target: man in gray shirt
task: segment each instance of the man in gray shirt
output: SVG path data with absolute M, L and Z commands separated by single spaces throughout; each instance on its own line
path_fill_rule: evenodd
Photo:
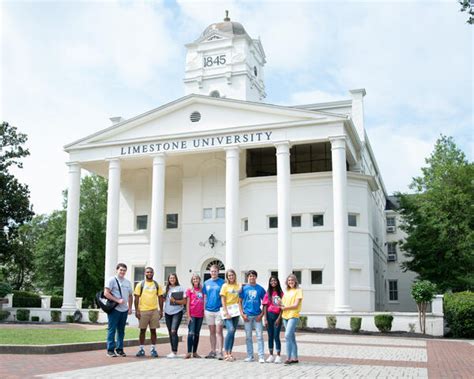
M 125 278 L 127 267 L 124 263 L 118 263 L 116 267 L 116 276 L 109 278 L 106 283 L 104 291 L 104 296 L 110 300 L 117 302 L 119 304 L 108 315 L 107 351 L 107 356 L 112 357 L 116 357 L 118 356 L 125 357 L 126 355 L 123 349 L 123 345 L 126 322 L 128 315 L 132 313 L 132 309 L 133 293 L 132 286 L 129 280 Z M 117 343 L 115 343 L 115 336 L 117 333 Z

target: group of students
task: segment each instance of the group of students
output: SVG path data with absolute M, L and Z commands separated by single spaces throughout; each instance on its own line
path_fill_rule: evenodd
M 249 270 L 246 284 L 237 283 L 237 275 L 233 269 L 227 269 L 224 279 L 218 277 L 219 271 L 218 266 L 211 266 L 210 271 L 211 278 L 202 283 L 199 274 L 193 274 L 191 278 L 191 287 L 187 289 L 181 286 L 175 273 L 168 275 L 165 290 L 153 280 L 154 272 L 150 266 L 145 269 L 145 280 L 137 284 L 133 293 L 135 297 L 135 314 L 139 321 L 140 335 L 140 347 L 136 357 L 146 356 L 144 347 L 146 331 L 149 326 L 151 333 L 151 357 L 158 357 L 156 349 L 156 330 L 159 326 L 159 320 L 164 316 L 170 339 L 171 351 L 166 358 L 177 358 L 178 344 L 178 331 L 184 312 L 187 312 L 188 328 L 186 359 L 200 357 L 197 352 L 202 324 L 204 319 L 209 327 L 211 351 L 205 358 L 216 358 L 231 362 L 235 360 L 232 354 L 236 329 L 241 317 L 244 322 L 247 356 L 244 361 L 249 362 L 254 361 L 252 334 L 256 330 L 258 359 L 259 363 L 282 363 L 280 333 L 284 323 L 287 354 L 286 364 L 298 363 L 298 356 L 295 332 L 302 304 L 303 295 L 295 275 L 291 274 L 286 279 L 284 292 L 277 277 L 270 276 L 267 291 L 257 283 L 257 271 Z M 127 315 L 131 314 L 132 298 L 132 285 L 125 277 L 126 265 L 120 262 L 117 266 L 117 275 L 109 279 L 104 292 L 106 297 L 119 304 L 109 315 L 107 343 L 107 355 L 111 357 L 124 356 L 123 345 L 124 331 Z M 264 325 L 268 333 L 269 355 L 265 361 L 263 331 Z M 226 328 L 226 336 L 223 338 L 223 323 Z M 117 333 L 117 344 L 114 342 Z

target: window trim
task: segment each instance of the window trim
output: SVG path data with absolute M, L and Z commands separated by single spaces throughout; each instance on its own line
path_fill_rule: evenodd
M 165 229 L 168 230 L 174 230 L 179 229 L 179 213 L 167 213 L 165 216 Z M 168 216 L 173 216 L 171 215 L 176 215 L 176 227 L 168 227 Z
M 302 214 L 300 213 L 296 214 L 292 214 L 291 217 L 291 227 L 294 228 L 302 228 L 303 226 L 303 221 Z M 299 217 L 299 219 L 300 225 L 298 226 L 294 226 L 293 223 L 293 218 L 295 217 Z
M 310 269 L 310 285 L 315 286 L 320 286 L 324 284 L 323 275 L 323 269 Z M 314 272 L 320 272 L 321 274 L 321 283 L 313 283 L 312 273 Z
M 311 222 L 312 228 L 318 228 L 323 227 L 325 226 L 324 221 L 324 213 L 311 213 Z M 314 216 L 321 216 L 322 218 L 322 225 L 314 225 Z
M 140 214 L 135 216 L 135 230 L 138 231 L 144 231 L 148 230 L 149 223 L 148 222 L 148 214 Z M 138 218 L 140 217 L 146 217 L 145 222 L 146 222 L 146 226 L 145 228 L 141 228 L 137 227 L 139 226 Z
M 398 279 L 387 279 L 388 285 L 388 299 L 389 303 L 398 303 L 399 301 L 399 292 L 398 283 Z M 396 284 L 396 290 L 392 290 L 390 287 L 391 282 Z M 394 293 L 396 294 L 396 298 L 395 300 L 391 300 L 391 294 Z
M 270 229 L 278 229 L 278 216 L 274 215 L 270 215 L 268 216 L 267 217 L 267 228 Z M 276 220 L 276 225 L 275 227 L 271 227 L 270 224 L 270 220 L 271 218 L 275 218 Z

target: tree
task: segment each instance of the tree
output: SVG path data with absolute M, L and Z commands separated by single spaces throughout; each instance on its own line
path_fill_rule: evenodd
M 419 320 L 420 329 L 423 334 L 426 334 L 426 311 L 428 306 L 431 302 L 436 294 L 436 286 L 428 280 L 420 280 L 422 281 L 417 281 L 412 285 L 412 289 L 411 294 L 413 299 L 417 305 Z
M 470 24 L 474 24 L 474 11 L 472 8 L 471 0 L 458 0 L 458 1 L 461 6 L 461 12 L 467 12 L 469 16 L 468 20 L 465 22 Z
M 466 160 L 464 153 L 458 148 L 451 137 L 441 136 L 437 141 L 430 157 L 426 159 L 427 166 L 422 168 L 422 175 L 413 179 L 410 188 L 415 190 L 415 194 L 398 194 L 400 201 L 400 211 L 403 223 L 402 228 L 407 234 L 405 241 L 401 241 L 401 247 L 405 252 L 405 256 L 409 259 L 402 264 L 403 269 L 416 272 L 421 280 L 428 280 L 436 284 L 438 288 L 443 291 L 450 289 L 454 291 L 470 290 L 474 289 L 474 212 L 473 208 L 474 200 L 474 165 Z
M 18 236 L 18 231 L 21 225 L 30 220 L 33 215 L 29 200 L 29 191 L 28 186 L 21 183 L 8 171 L 12 167 L 22 168 L 22 164 L 21 159 L 29 155 L 29 150 L 23 147 L 27 140 L 27 135 L 18 132 L 16 127 L 10 125 L 6 122 L 0 123 L 0 232 L 0 269 L 2 273 L 1 277 L 6 278 L 6 266 L 11 266 L 15 264 L 15 261 L 23 252 L 17 240 Z
M 84 177 L 81 182 L 78 255 L 77 282 L 77 295 L 83 298 L 84 305 L 91 304 L 97 291 L 104 285 L 106 211 L 107 201 L 107 181 L 101 177 L 93 175 Z M 37 222 L 37 228 L 42 224 L 35 247 L 35 284 L 45 292 L 53 294 L 62 294 L 64 275 L 65 238 L 66 226 L 66 209 L 55 211 L 44 219 L 42 223 Z M 67 193 L 65 190 L 64 195 L 64 208 L 66 208 Z

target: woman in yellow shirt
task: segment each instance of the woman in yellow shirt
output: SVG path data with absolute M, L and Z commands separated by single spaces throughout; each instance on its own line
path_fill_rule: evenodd
M 284 364 L 293 364 L 298 363 L 298 356 L 295 332 L 299 318 L 302 304 L 303 297 L 302 290 L 299 286 L 296 276 L 294 274 L 290 274 L 286 281 L 286 285 L 287 289 L 282 299 L 282 303 L 281 307 L 282 311 L 282 317 L 284 321 L 285 329 L 285 336 L 287 352 L 287 359 Z
M 229 361 L 233 361 L 232 350 L 235 337 L 235 333 L 240 317 L 240 311 L 238 306 L 240 286 L 236 281 L 237 277 L 235 271 L 229 268 L 226 272 L 226 282 L 222 287 L 220 293 L 222 304 L 221 312 L 227 331 L 224 342 L 224 360 Z

